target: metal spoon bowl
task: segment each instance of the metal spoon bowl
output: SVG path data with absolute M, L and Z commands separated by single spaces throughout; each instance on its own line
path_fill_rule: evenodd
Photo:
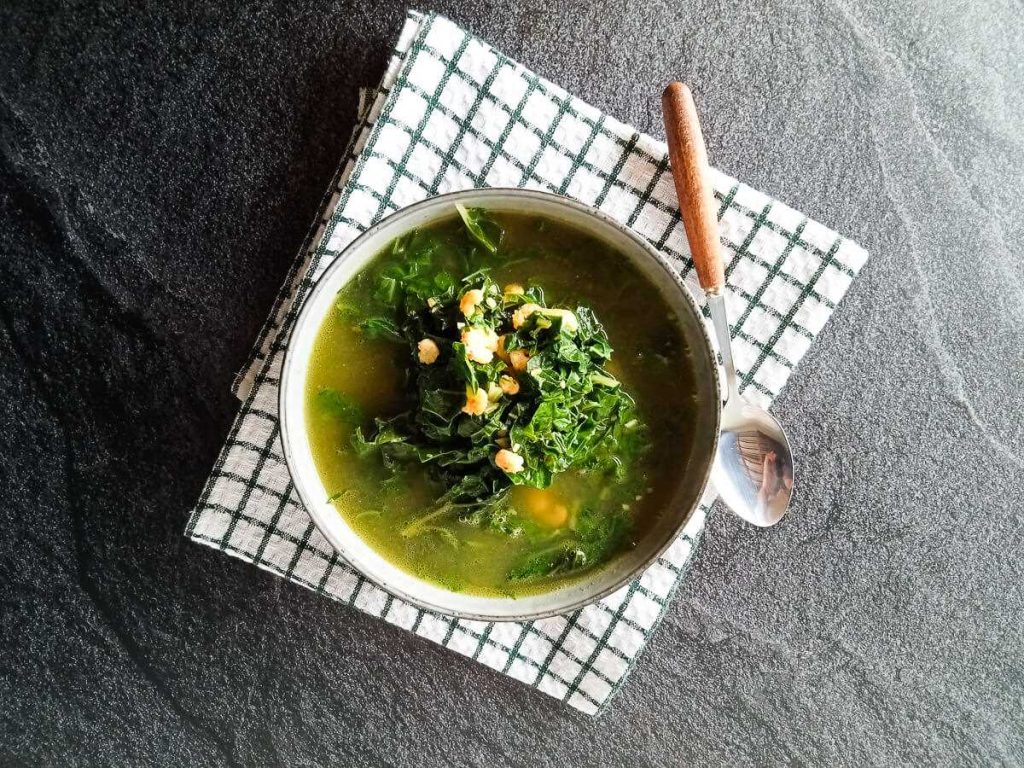
M 789 441 L 781 425 L 771 414 L 743 399 L 740 394 L 731 349 L 731 337 L 723 294 L 725 279 L 715 206 L 709 177 L 706 148 L 692 95 L 685 84 L 674 82 L 665 89 L 662 99 L 670 159 L 682 217 L 699 282 L 705 293 L 725 372 L 725 399 L 721 419 L 721 433 L 711 478 L 723 501 L 740 518 L 756 526 L 767 527 L 779 522 L 788 510 L 794 483 L 793 456 Z
M 723 299 L 720 294 L 707 299 L 725 365 L 726 401 L 723 406 L 717 455 L 712 470 L 712 481 L 726 505 L 740 517 L 750 523 L 762 527 L 768 527 L 780 521 L 788 509 L 794 482 L 793 457 L 788 439 L 780 423 L 768 412 L 751 404 L 740 396 L 729 344 L 729 331 Z

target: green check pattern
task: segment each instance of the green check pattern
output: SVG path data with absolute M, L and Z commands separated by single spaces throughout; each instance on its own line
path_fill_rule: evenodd
M 601 209 L 636 230 L 669 257 L 700 296 L 682 229 L 665 146 L 604 114 L 514 62 L 441 16 L 410 13 L 380 87 L 362 98 L 357 125 L 322 206 L 247 363 L 233 384 L 242 406 L 186 529 L 189 537 L 425 637 L 592 714 L 599 712 L 624 681 L 690 566 L 714 495 L 710 490 L 678 541 L 638 579 L 607 599 L 571 614 L 527 623 L 490 623 L 459 620 L 421 611 L 378 588 L 340 560 L 301 506 L 283 458 L 277 422 L 278 385 L 283 350 L 298 308 L 316 279 L 355 237 L 382 218 L 413 202 L 454 190 L 490 186 L 519 186 L 560 193 Z M 868 256 L 860 247 L 788 207 L 720 173 L 713 172 L 723 245 L 729 257 L 727 304 L 733 322 L 734 354 L 746 395 L 768 407 L 835 308 Z

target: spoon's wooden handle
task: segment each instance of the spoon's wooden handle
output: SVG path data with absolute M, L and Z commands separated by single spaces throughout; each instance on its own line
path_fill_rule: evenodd
M 682 217 L 692 257 L 701 287 L 709 294 L 720 294 L 725 282 L 723 261 L 720 250 L 716 209 L 708 168 L 707 153 L 695 105 L 689 88 L 684 83 L 674 82 L 668 85 L 662 95 L 663 112 L 672 171 Z

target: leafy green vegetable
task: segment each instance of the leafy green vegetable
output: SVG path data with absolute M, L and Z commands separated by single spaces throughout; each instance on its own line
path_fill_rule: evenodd
M 378 272 L 371 292 L 377 313 L 359 325 L 366 337 L 402 341 L 409 353 L 408 408 L 395 416 L 375 419 L 372 428 L 356 428 L 351 443 L 360 456 L 376 456 L 395 473 L 412 464 L 422 465 L 445 490 L 434 506 L 400 530 L 403 538 L 435 533 L 448 543 L 459 542 L 449 525 L 475 525 L 537 543 L 537 548 L 509 577 L 524 580 L 591 567 L 611 555 L 624 542 L 631 516 L 581 510 L 570 530 L 552 535 L 517 513 L 508 500 L 513 485 L 547 488 L 558 474 L 571 471 L 602 473 L 611 484 L 623 480 L 623 463 L 645 449 L 644 430 L 631 397 L 606 367 L 613 353 L 604 329 L 588 306 L 550 307 L 540 286 L 504 291 L 489 276 L 489 265 L 479 262 L 477 246 L 499 255 L 504 233 L 481 209 L 458 208 L 466 230 L 461 242 L 428 237 L 415 232 L 393 241 L 390 249 L 404 260 Z M 332 409 L 344 410 L 331 397 Z M 348 423 L 359 421 L 352 411 Z
M 367 338 L 376 339 L 386 339 L 396 341 L 403 341 L 404 339 L 398 327 L 392 320 L 382 317 L 371 317 L 359 324 L 360 329 Z
M 526 535 L 537 535 L 537 526 L 533 522 L 519 517 L 515 509 L 508 504 L 501 503 L 478 506 L 473 512 L 462 516 L 461 522 L 478 527 L 487 528 L 515 538 Z
M 319 390 L 316 399 L 317 407 L 322 414 L 339 420 L 344 423 L 356 425 L 364 421 L 365 415 L 363 407 L 353 398 L 330 387 Z
M 531 554 L 514 567 L 509 574 L 510 581 L 523 581 L 552 576 L 586 568 L 605 561 L 626 543 L 632 524 L 627 512 L 623 511 L 601 514 L 590 508 L 585 508 L 578 517 L 574 535 L 553 546 Z
M 456 535 L 449 529 L 439 526 L 430 526 L 423 529 L 423 531 L 437 534 L 443 541 L 454 549 L 458 549 L 459 545 L 459 541 Z
M 633 402 L 614 377 L 602 367 L 612 354 L 605 333 L 587 307 L 577 307 L 572 324 L 564 316 L 536 310 L 515 329 L 512 321 L 518 310 L 539 292 L 506 298 L 488 278 L 465 289 L 480 291 L 484 299 L 470 317 L 461 316 L 456 298 L 421 306 L 405 316 L 400 329 L 415 360 L 419 340 L 431 339 L 441 351 L 436 364 L 415 366 L 411 378 L 413 408 L 391 419 L 378 419 L 372 438 L 360 432 L 354 440 L 363 454 L 376 447 L 388 461 L 417 461 L 431 466 L 449 488 L 463 482 L 458 500 L 486 501 L 513 484 L 546 488 L 557 473 L 573 469 L 596 470 L 608 462 L 605 453 L 598 450 L 605 442 L 617 443 L 624 424 L 635 417 Z M 497 354 L 475 358 L 462 340 L 471 329 L 481 329 L 503 339 L 505 353 L 528 359 L 526 371 L 515 371 Z M 523 470 L 508 474 L 493 463 L 501 446 L 512 451 L 525 460 Z M 483 390 L 492 394 L 482 414 L 467 414 L 467 391 Z M 514 379 L 519 391 L 510 397 L 499 390 L 502 376 Z
M 339 318 L 346 322 L 350 322 L 360 315 L 359 308 L 339 297 L 335 302 L 335 310 Z
M 496 253 L 501 241 L 503 233 L 500 226 L 486 215 L 486 210 L 479 208 L 467 208 L 460 204 L 455 204 L 458 212 L 470 236 L 490 253 Z

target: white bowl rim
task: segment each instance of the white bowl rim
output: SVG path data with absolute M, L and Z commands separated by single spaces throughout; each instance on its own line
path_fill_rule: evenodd
M 534 200 L 544 204 L 566 207 L 611 226 L 628 239 L 661 268 L 692 310 L 711 361 L 712 392 L 721 392 L 721 384 L 715 349 L 697 301 L 679 273 L 657 249 L 632 229 L 600 210 L 563 195 L 536 190 L 511 187 L 485 187 L 436 195 L 399 209 L 367 229 L 343 248 L 301 300 L 302 305 L 290 329 L 282 360 L 278 399 L 279 426 L 284 458 L 297 493 L 314 524 L 342 560 L 365 578 L 390 594 L 421 609 L 459 619 L 502 622 L 506 621 L 521 622 L 568 614 L 598 601 L 622 588 L 644 573 L 676 540 L 700 503 L 708 487 L 719 438 L 722 403 L 720 397 L 714 397 L 714 428 L 706 465 L 690 507 L 677 511 L 678 522 L 666 540 L 639 563 L 611 584 L 564 603 L 533 611 L 526 610 L 503 613 L 452 608 L 423 598 L 395 585 L 354 556 L 348 543 L 337 538 L 320 518 L 320 505 L 313 502 L 296 471 L 286 399 L 293 376 L 295 331 L 309 322 L 308 314 L 320 293 L 328 289 L 332 275 L 342 267 L 348 258 L 382 230 L 426 208 L 462 203 L 472 208 L 474 199 L 493 196 L 510 196 Z M 387 564 L 427 588 L 456 596 L 465 594 L 445 589 L 404 570 L 382 556 L 377 556 Z M 478 596 L 481 600 L 512 603 L 534 596 L 529 594 L 519 597 Z M 314 337 L 318 333 L 325 315 L 321 314 L 313 328 Z M 556 595 L 562 588 L 557 588 L 537 595 Z M 353 531 L 352 535 L 369 548 L 373 548 Z M 584 574 L 574 581 L 586 582 L 589 574 Z M 347 281 L 330 289 L 336 293 Z M 304 423 L 296 432 L 305 433 Z M 343 517 L 332 507 L 333 516 Z

